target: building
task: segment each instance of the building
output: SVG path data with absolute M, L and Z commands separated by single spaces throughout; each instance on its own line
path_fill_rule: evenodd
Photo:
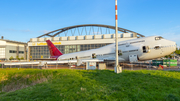
M 0 40 L 0 60 L 8 60 L 13 57 L 15 60 L 17 56 L 20 58 L 24 58 L 25 60 L 27 55 L 26 52 L 27 48 L 26 50 L 27 43 L 20 42 L 8 40 L 3 39 L 3 36 Z
M 49 58 L 50 56 L 48 48 L 46 42 L 46 40 L 51 40 L 60 51 L 64 54 L 75 52 L 83 51 L 85 50 L 94 49 L 110 44 L 115 42 L 115 34 L 111 34 L 115 32 L 115 26 L 104 25 L 98 24 L 86 24 L 82 25 L 78 25 L 62 28 L 49 32 L 37 37 L 38 38 L 31 38 L 29 42 L 28 43 L 28 55 L 27 55 L 29 60 L 38 59 L 42 59 Z M 128 30 L 123 28 L 118 27 L 118 37 L 119 41 L 122 41 L 136 38 L 143 37 L 145 36 L 133 31 Z M 66 35 L 62 37 L 62 34 L 64 34 Z M 68 34 L 72 33 L 71 34 L 71 35 Z
M 115 34 L 104 34 L 100 35 L 93 35 L 75 36 L 58 37 L 54 37 L 38 38 L 31 38 L 29 43 L 28 41 L 28 58 L 31 59 L 38 59 L 49 58 L 50 56 L 48 48 L 46 42 L 46 40 L 51 40 L 58 49 L 64 54 L 76 52 L 81 51 L 98 48 L 115 42 Z M 118 37 L 119 41 L 122 41 L 137 38 L 137 34 L 133 33 L 120 33 L 122 34 L 118 34 Z

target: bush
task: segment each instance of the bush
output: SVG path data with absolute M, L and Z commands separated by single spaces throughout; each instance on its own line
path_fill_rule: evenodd
M 14 60 L 13 56 L 12 56 L 8 59 L 10 60 Z
M 20 59 L 20 60 L 24 60 L 24 59 L 23 55 Z
M 19 60 L 20 60 L 19 56 L 16 56 L 16 59 Z

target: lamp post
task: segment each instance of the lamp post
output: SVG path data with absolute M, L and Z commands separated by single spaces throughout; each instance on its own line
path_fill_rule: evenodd
M 115 48 L 116 58 L 116 62 L 114 63 L 116 63 L 114 68 L 114 72 L 117 73 L 121 73 L 122 71 L 122 67 L 119 66 L 118 53 L 118 21 L 117 8 L 117 0 L 115 0 L 115 28 L 116 26 L 115 31 Z

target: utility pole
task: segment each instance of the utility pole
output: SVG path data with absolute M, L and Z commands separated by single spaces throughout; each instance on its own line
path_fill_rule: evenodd
M 117 0 L 115 0 L 115 28 L 116 26 L 115 33 L 115 46 L 116 60 L 116 64 L 114 68 L 114 72 L 117 73 L 121 73 L 122 71 L 122 67 L 119 66 L 118 53 L 118 21 L 117 8 Z

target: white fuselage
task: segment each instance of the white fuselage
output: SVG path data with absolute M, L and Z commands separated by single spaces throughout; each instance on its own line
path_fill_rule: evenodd
M 153 36 L 149 37 L 146 37 L 135 39 L 124 41 L 118 42 L 119 57 L 119 61 L 129 61 L 129 56 L 132 55 L 136 55 L 138 56 L 138 60 L 140 60 L 140 61 L 153 59 L 165 56 L 170 54 L 176 50 L 176 44 L 175 42 L 164 39 L 162 37 L 158 36 Z M 65 60 L 74 59 L 77 57 L 80 59 L 92 59 L 92 54 L 94 54 L 96 55 L 96 59 L 107 60 L 115 60 L 115 43 L 96 49 L 94 49 L 83 51 L 72 53 L 62 55 L 57 59 L 60 60 Z

